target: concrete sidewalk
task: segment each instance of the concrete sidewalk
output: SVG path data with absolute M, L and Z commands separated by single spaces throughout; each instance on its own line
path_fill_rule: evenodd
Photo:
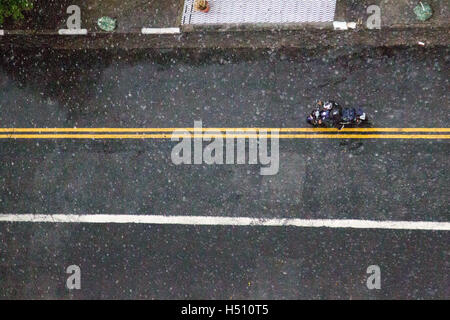
M 359 22 L 357 30 L 335 31 L 332 22 L 315 23 L 261 24 L 232 24 L 180 25 L 185 0 L 167 0 L 163 2 L 156 0 L 112 0 L 107 2 L 98 0 L 60 0 L 57 4 L 43 0 L 37 0 L 32 11 L 26 13 L 26 19 L 13 24 L 9 19 L 1 28 L 5 31 L 0 46 L 49 47 L 61 49 L 98 49 L 116 47 L 127 49 L 134 48 L 184 48 L 207 47 L 229 48 L 252 47 L 259 48 L 270 47 L 305 47 L 351 45 L 383 46 L 406 45 L 416 45 L 419 41 L 429 45 L 450 45 L 450 18 L 448 6 L 445 2 L 436 0 L 427 0 L 434 8 L 434 15 L 427 23 L 416 20 L 413 9 L 419 1 L 413 0 L 337 0 L 334 21 Z M 72 4 L 77 4 L 81 9 L 82 28 L 88 29 L 88 36 L 59 36 L 58 30 L 66 27 L 67 14 L 65 9 Z M 368 16 L 367 7 L 374 4 L 381 6 L 381 30 L 368 30 L 365 25 Z M 170 28 L 181 27 L 182 35 L 141 35 L 141 28 Z M 117 29 L 111 33 L 101 31 L 97 25 L 97 19 L 102 16 L 110 16 L 116 18 L 118 22 Z
M 432 6 L 434 13 L 432 18 L 425 23 L 418 21 L 413 11 L 414 7 L 418 5 L 420 1 L 416 0 L 337 0 L 337 6 L 335 20 L 340 21 L 357 21 L 359 18 L 368 16 L 367 9 L 370 5 L 378 5 L 381 10 L 381 26 L 386 28 L 398 26 L 428 25 L 433 26 L 449 24 L 450 18 L 449 10 L 447 1 L 435 0 L 425 0 L 422 2 L 427 2 Z

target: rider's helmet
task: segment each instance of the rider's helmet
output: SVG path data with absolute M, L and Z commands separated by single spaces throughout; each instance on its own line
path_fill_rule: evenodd
M 324 109 L 327 110 L 331 110 L 334 106 L 333 102 L 329 101 L 327 101 L 323 106 Z

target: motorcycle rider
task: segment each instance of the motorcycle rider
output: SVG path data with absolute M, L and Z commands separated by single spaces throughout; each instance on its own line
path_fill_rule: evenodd
M 317 105 L 320 110 L 321 120 L 319 124 L 325 123 L 328 127 L 334 126 L 332 127 L 339 127 L 339 124 L 341 120 L 342 107 L 339 104 L 332 100 L 329 100 L 325 102 L 321 101 L 318 101 Z
M 320 116 L 323 124 L 324 124 L 328 127 L 330 127 L 333 121 L 330 110 L 325 109 L 320 112 Z

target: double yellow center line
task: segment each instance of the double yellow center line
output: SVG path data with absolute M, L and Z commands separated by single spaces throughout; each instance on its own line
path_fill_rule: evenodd
M 450 139 L 450 128 L 345 128 L 341 130 L 330 128 L 0 128 L 0 139 L 159 139 L 182 138 L 243 138 L 276 137 L 282 139 Z

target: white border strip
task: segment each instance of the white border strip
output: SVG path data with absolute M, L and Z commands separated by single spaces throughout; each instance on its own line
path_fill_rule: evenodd
M 174 28 L 142 28 L 141 31 L 142 34 L 179 34 L 180 32 L 180 28 L 172 27 Z
M 341 30 L 356 29 L 357 25 L 357 23 L 355 22 L 346 22 L 334 21 L 333 24 L 334 30 Z
M 87 29 L 59 29 L 58 32 L 61 35 L 87 35 Z
M 450 231 L 450 222 L 407 221 L 386 221 L 364 220 L 340 219 L 299 219 L 289 218 L 261 219 L 246 217 L 200 216 L 174 216 L 152 215 L 136 215 L 90 214 L 86 215 L 64 214 L 43 215 L 41 214 L 0 214 L 0 222 L 32 222 L 37 223 L 41 222 L 58 223 L 118 223 L 157 224 L 180 225 L 207 225 L 230 226 L 263 226 L 278 227 L 283 226 L 306 227 L 346 228 L 367 229 L 385 229 L 408 230 L 423 230 Z

